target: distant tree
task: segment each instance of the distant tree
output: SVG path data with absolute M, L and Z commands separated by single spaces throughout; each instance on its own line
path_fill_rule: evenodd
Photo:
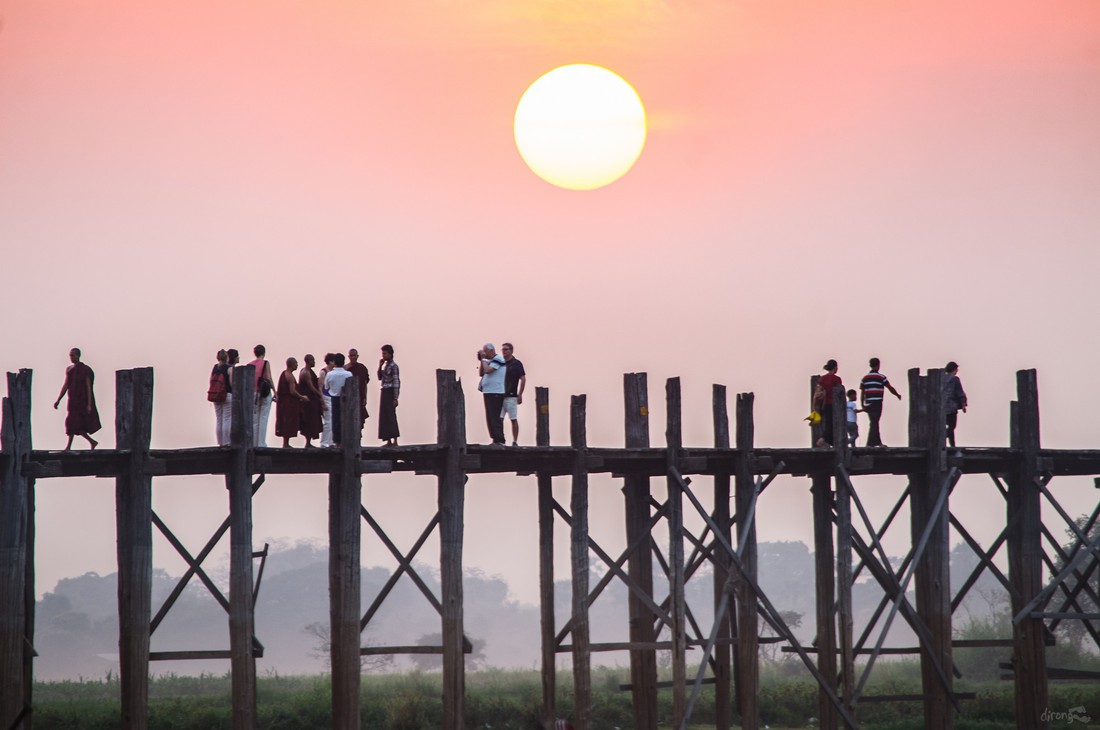
M 465 665 L 467 669 L 473 670 L 484 668 L 485 664 L 485 641 L 481 639 L 471 639 L 472 652 L 466 655 Z M 441 671 L 443 663 L 441 654 L 417 654 L 411 655 L 410 659 L 417 668 L 423 671 Z M 442 646 L 442 633 L 431 633 L 421 636 L 415 643 L 419 646 Z
M 323 660 L 330 665 L 331 647 L 330 624 L 323 622 L 314 622 L 304 627 L 303 631 L 316 639 L 311 656 Z M 360 655 L 361 672 L 366 673 L 380 673 L 393 668 L 395 661 L 394 655 Z M 364 640 L 367 646 L 374 645 L 370 640 Z
M 1096 652 L 1100 647 L 1094 645 L 1083 620 L 1063 620 L 1055 631 L 1059 641 L 1073 648 L 1077 653 L 1086 652 Z M 1095 569 L 1088 575 L 1089 566 L 1096 556 L 1078 564 L 1078 568 L 1065 579 L 1065 588 L 1072 592 L 1080 580 L 1079 576 L 1088 576 L 1089 584 L 1094 594 L 1100 595 L 1100 569 Z M 1076 609 L 1083 613 L 1098 613 L 1098 605 L 1083 585 L 1076 597 Z M 1086 531 L 1089 516 L 1082 514 L 1075 519 L 1077 531 L 1083 532 L 1090 542 L 1095 540 L 1100 533 L 1100 519 Z M 1088 548 L 1078 545 L 1077 533 L 1068 526 L 1065 530 L 1068 541 L 1061 546 L 1061 551 L 1072 559 L 1076 554 L 1074 550 L 1080 551 Z M 1072 604 L 1063 610 L 1062 604 L 1067 594 L 1061 590 L 1056 590 L 1052 596 L 1049 611 L 1076 610 Z M 1055 571 L 1060 572 L 1067 564 L 1059 555 L 1055 561 Z
M 792 632 L 801 626 L 803 614 L 796 611 L 787 610 L 778 612 L 785 624 Z M 768 661 L 775 662 L 782 646 L 782 642 L 760 643 L 760 656 Z M 760 628 L 760 636 L 765 637 L 779 635 L 761 613 L 759 620 Z

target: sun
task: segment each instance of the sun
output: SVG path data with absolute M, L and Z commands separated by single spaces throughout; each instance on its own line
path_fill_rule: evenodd
M 530 169 L 541 178 L 559 187 L 574 190 L 592 190 L 612 183 L 630 170 L 640 155 L 645 144 L 647 127 L 645 110 L 639 96 L 632 86 L 619 75 L 603 67 L 589 64 L 572 64 L 556 68 L 540 77 L 529 86 L 520 99 L 515 112 L 514 127 L 515 141 L 520 154 Z

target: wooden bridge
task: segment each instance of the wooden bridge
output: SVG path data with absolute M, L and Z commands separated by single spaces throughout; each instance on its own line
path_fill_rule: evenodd
M 256 663 L 264 648 L 255 633 L 254 608 L 265 554 L 252 544 L 252 499 L 268 474 L 328 474 L 332 699 L 333 728 L 360 728 L 360 656 L 369 653 L 441 653 L 443 661 L 444 726 L 450 730 L 464 727 L 464 655 L 471 647 L 464 633 L 462 570 L 465 481 L 468 474 L 507 473 L 536 478 L 539 517 L 543 720 L 556 717 L 555 655 L 572 655 L 576 729 L 592 728 L 590 660 L 594 652 L 628 650 L 636 729 L 657 728 L 657 691 L 672 692 L 675 728 L 687 727 L 702 683 L 715 685 L 716 728 L 728 728 L 736 715 L 744 728 L 759 728 L 759 651 L 761 618 L 818 682 L 821 728 L 858 727 L 859 704 L 870 700 L 923 702 L 926 727 L 951 728 L 967 697 L 955 691 L 954 647 L 1010 646 L 1018 727 L 1046 728 L 1048 670 L 1045 651 L 1059 622 L 1079 619 L 1100 646 L 1100 598 L 1093 587 L 1100 537 L 1092 537 L 1100 502 L 1081 528 L 1059 504 L 1048 486 L 1056 476 L 1100 474 L 1100 452 L 1041 449 L 1036 371 L 1017 372 L 1018 399 L 1011 406 L 1011 444 L 1004 448 L 946 449 L 941 370 L 909 371 L 909 447 L 769 449 L 754 444 L 753 393 L 737 394 L 732 443 L 725 386 L 713 387 L 714 446 L 699 449 L 682 444 L 680 380 L 668 379 L 665 444 L 650 444 L 647 375 L 625 374 L 625 448 L 595 448 L 586 444 L 585 395 L 571 397 L 569 446 L 550 446 L 548 390 L 536 388 L 537 447 L 501 449 L 466 444 L 464 393 L 453 371 L 437 371 L 438 442 L 430 445 L 362 448 L 356 435 L 336 449 L 286 450 L 253 446 L 253 368 L 234 370 L 232 446 L 211 448 L 151 450 L 153 371 L 145 368 L 117 372 L 116 449 L 78 452 L 34 451 L 31 436 L 31 372 L 8 373 L 0 457 L 0 730 L 30 727 L 33 715 L 35 483 L 41 478 L 90 476 L 116 479 L 119 637 L 122 727 L 147 728 L 150 661 L 227 657 L 231 666 L 234 729 L 252 729 L 257 718 Z M 755 514 L 760 499 L 778 475 L 808 476 L 812 491 L 816 574 L 816 642 L 803 647 L 758 583 Z M 229 515 L 200 552 L 190 553 L 151 506 L 153 476 L 224 474 Z M 438 478 L 438 507 L 410 552 L 402 553 L 361 500 L 362 477 L 406 470 Z M 227 612 L 230 641 L 227 649 L 151 653 L 150 637 L 191 577 L 202 581 Z M 361 647 L 361 633 L 403 573 L 413 580 L 441 615 L 441 646 Z M 985 570 L 995 576 L 1011 597 L 1013 635 L 985 641 L 952 640 L 952 613 Z M 1004 529 L 988 548 L 973 539 L 948 499 L 961 474 L 988 474 L 1004 499 Z M 588 475 L 599 472 L 622 478 L 627 549 L 615 557 L 589 533 Z M 923 693 L 912 696 L 869 696 L 865 684 L 879 656 L 906 652 L 920 655 Z M 589 634 L 588 608 L 614 579 L 629 588 L 629 642 L 601 643 Z M 364 613 L 360 601 L 360 540 L 365 521 L 400 564 L 390 581 Z M 190 566 L 177 588 L 155 613 L 152 603 L 152 535 L 155 526 Z M 908 485 L 881 526 L 872 523 L 855 487 L 856 477 L 875 474 L 908 475 Z M 569 617 L 555 616 L 553 542 L 556 518 L 571 528 L 572 606 Z M 684 582 L 708 563 L 713 568 L 713 624 L 700 626 L 685 599 Z M 883 598 L 857 638 L 853 620 L 852 585 L 864 569 L 882 586 Z M 949 532 L 952 527 L 976 553 L 979 565 L 953 595 L 949 575 Z M 418 577 L 411 561 L 436 528 L 440 539 L 440 596 Z M 228 597 L 222 594 L 201 565 L 227 531 L 231 547 Z M 882 540 L 908 501 L 910 550 L 900 566 L 888 559 Z M 360 434 L 357 386 L 353 378 L 344 388 L 343 434 Z M 1041 518 L 1044 499 L 1077 537 L 1067 553 Z M 920 640 L 917 647 L 883 649 L 888 630 L 899 616 Z M 658 682 L 656 651 L 671 651 L 672 681 Z M 553 497 L 554 477 L 571 480 L 569 509 Z M 591 586 L 589 561 L 594 555 L 608 567 L 605 576 Z M 667 580 L 667 596 L 654 592 L 654 557 Z M 698 535 L 685 528 L 685 511 L 696 513 L 705 526 Z M 1003 546 L 1009 555 L 1007 576 L 993 560 Z M 660 525 L 669 534 L 665 552 L 653 537 Z M 705 506 L 691 477 L 712 489 Z M 844 433 L 844 409 L 835 409 L 835 433 Z M 655 496 L 652 479 L 666 482 Z M 657 641 L 666 626 L 671 640 Z M 915 606 L 906 593 L 915 586 Z

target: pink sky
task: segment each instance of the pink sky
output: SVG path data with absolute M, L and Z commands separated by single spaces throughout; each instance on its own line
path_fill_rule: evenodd
M 404 380 L 400 417 L 406 444 L 435 438 L 434 369 L 455 368 L 467 384 L 470 441 L 486 441 L 473 385 L 473 353 L 483 341 L 511 339 L 534 384 L 551 387 L 555 441 L 565 443 L 569 393 L 588 393 L 591 444 L 622 444 L 622 372 L 650 372 L 654 444 L 663 440 L 663 378 L 684 378 L 686 442 L 710 446 L 710 383 L 757 394 L 757 441 L 760 446 L 804 444 L 807 378 L 832 356 L 846 382 L 855 383 L 873 354 L 901 387 L 908 367 L 936 367 L 957 359 L 973 408 L 960 421 L 961 444 L 1005 445 L 1015 369 L 1039 368 L 1045 446 L 1083 448 L 1097 446 L 1095 372 L 1100 171 L 1100 3 L 958 3 L 485 0 L 158 3 L 2 0 L 0 8 L 0 238 L 3 243 L 3 369 L 35 368 L 35 445 L 63 446 L 63 416 L 48 409 L 60 386 L 69 346 L 80 346 L 95 370 L 104 423 L 113 423 L 113 370 L 150 364 L 156 368 L 155 447 L 196 446 L 213 442 L 213 414 L 202 396 L 216 349 L 264 342 L 273 361 L 356 346 L 370 364 L 385 341 L 395 345 Z M 650 116 L 649 142 L 633 171 L 609 187 L 583 194 L 554 188 L 527 171 L 512 140 L 512 113 L 526 85 L 553 67 L 578 61 L 605 65 L 634 83 Z M 41 483 L 39 491 L 39 593 L 67 574 L 114 571 L 112 483 L 87 480 Z M 469 483 L 467 564 L 502 574 L 523 600 L 536 596 L 534 480 L 478 477 Z M 256 540 L 325 537 L 324 481 L 281 478 L 257 497 Z M 224 489 L 213 480 L 157 480 L 154 505 L 191 545 L 204 541 L 225 513 Z M 399 543 L 408 546 L 430 516 L 432 479 L 367 479 L 367 506 L 390 516 Z M 788 478 L 761 505 L 761 539 L 809 539 L 808 483 Z M 957 491 L 956 509 L 981 540 L 990 541 L 1004 523 L 981 477 Z M 621 498 L 613 482 L 594 480 L 594 528 L 609 547 L 622 542 Z M 477 537 L 506 519 L 529 526 L 509 552 Z M 1073 512 L 1087 509 L 1096 496 L 1085 481 L 1054 483 Z M 887 509 L 901 481 L 863 481 L 874 511 Z M 886 443 L 904 443 L 905 408 L 891 402 L 883 424 Z M 379 548 L 365 539 L 364 562 L 389 564 Z M 157 543 L 157 564 L 179 571 L 165 543 Z M 530 444 L 534 419 L 529 405 L 520 415 Z M 901 552 L 909 531 L 900 529 L 891 548 Z

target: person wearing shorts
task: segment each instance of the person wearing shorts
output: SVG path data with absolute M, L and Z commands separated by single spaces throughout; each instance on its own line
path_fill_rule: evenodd
M 502 354 L 504 358 L 506 370 L 505 379 L 505 395 L 501 412 L 501 420 L 506 416 L 510 419 L 513 439 L 512 446 L 517 446 L 519 429 L 518 416 L 518 405 L 522 403 L 522 397 L 526 380 L 524 367 L 521 361 L 514 357 L 512 343 L 507 342 L 502 345 Z

